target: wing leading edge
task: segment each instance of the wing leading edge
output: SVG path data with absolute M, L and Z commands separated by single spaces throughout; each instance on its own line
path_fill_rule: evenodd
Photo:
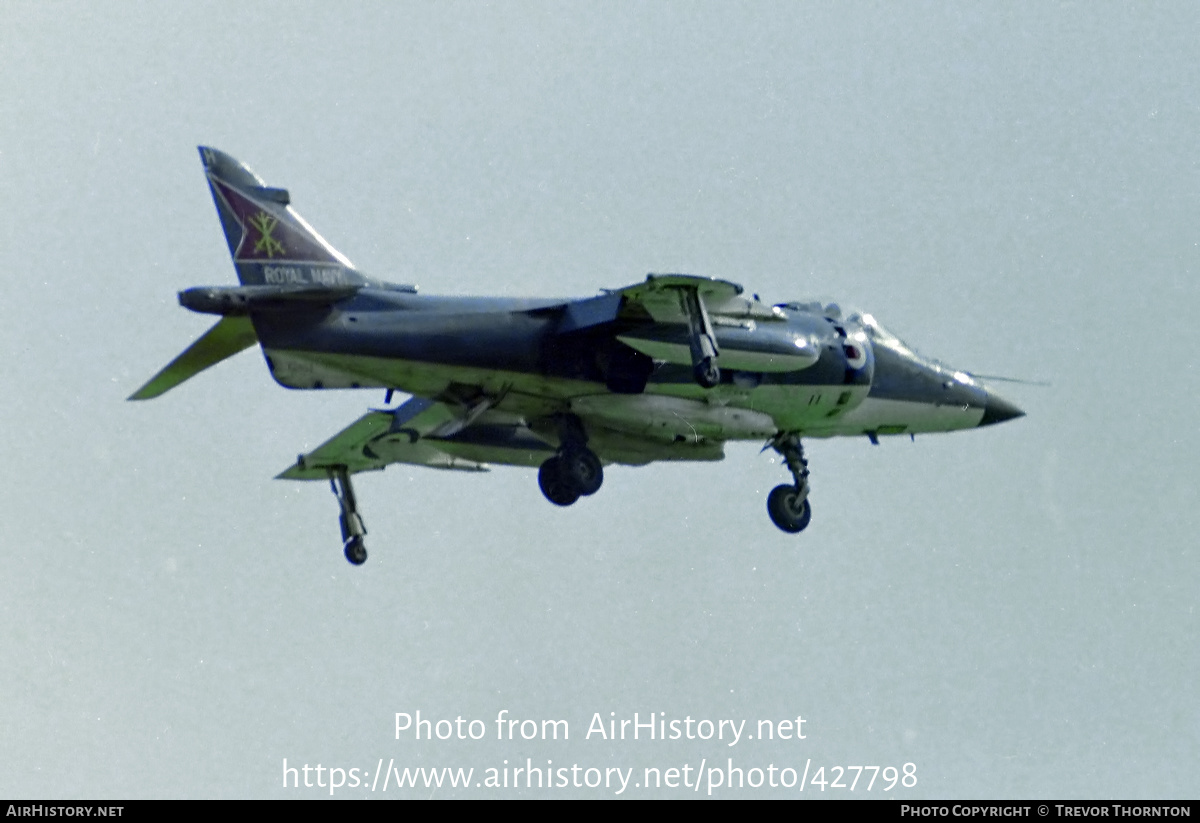
M 444 402 L 414 396 L 395 410 L 369 412 L 311 452 L 299 456 L 296 463 L 276 477 L 280 479 L 305 480 L 323 480 L 342 468 L 350 474 L 381 469 L 397 463 L 460 471 L 489 471 L 488 462 L 525 466 L 537 466 L 553 453 L 553 448 L 522 424 L 484 412 L 464 420 L 462 412 Z
M 741 296 L 744 290 L 740 284 L 717 278 L 683 274 L 651 274 L 643 282 L 608 292 L 624 297 L 623 316 L 636 315 L 640 309 L 658 323 L 687 323 L 687 311 L 679 301 L 680 291 L 693 290 L 704 304 L 707 312 L 715 318 L 770 320 L 785 319 L 780 311 L 757 300 Z

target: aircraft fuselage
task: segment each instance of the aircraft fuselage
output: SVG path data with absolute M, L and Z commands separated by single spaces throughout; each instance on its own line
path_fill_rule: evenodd
M 640 392 L 611 392 L 607 386 L 605 364 L 597 357 L 596 332 L 559 333 L 560 316 L 537 311 L 563 305 L 563 300 L 435 297 L 366 287 L 342 303 L 305 312 L 265 312 L 251 316 L 274 380 L 292 389 L 389 388 L 420 396 L 438 396 L 456 385 L 473 386 L 500 399 L 493 408 L 527 416 L 569 412 L 575 406 L 604 411 L 605 424 L 621 431 L 640 413 L 655 417 L 657 406 L 629 399 L 639 394 L 680 400 L 656 413 L 676 418 L 688 408 L 697 416 L 718 418 L 720 409 L 742 409 L 769 418 L 773 430 L 793 430 L 806 436 L 891 435 L 970 428 L 980 424 L 994 398 L 971 377 L 921 357 L 901 344 L 878 338 L 871 325 L 783 306 L 784 320 L 771 324 L 748 322 L 714 327 L 723 362 L 734 360 L 749 349 L 743 341 L 758 336 L 785 340 L 803 339 L 816 356 L 811 365 L 793 372 L 723 368 L 721 382 L 710 390 L 698 386 L 685 365 L 657 362 Z M 706 428 L 719 439 L 763 439 L 762 426 L 731 424 Z M 671 440 L 690 427 L 686 420 L 661 432 Z
M 877 444 L 881 436 L 967 429 L 1018 417 L 1023 413 L 969 375 L 919 355 L 866 314 L 844 315 L 836 305 L 812 302 L 766 305 L 729 280 L 676 273 L 648 274 L 644 281 L 587 298 L 567 300 L 424 296 L 411 287 L 365 276 L 291 208 L 288 190 L 269 186 L 242 163 L 216 149 L 200 147 L 205 173 L 240 285 L 189 288 L 178 295 L 182 306 L 221 317 L 217 324 L 131 396 L 135 401 L 157 397 L 216 363 L 259 343 L 274 380 L 292 389 L 374 389 L 413 395 L 395 408 L 370 411 L 281 473 L 282 479 L 330 481 L 338 498 L 345 555 L 356 566 L 365 560 L 364 534 L 350 475 L 400 464 L 483 472 L 490 463 L 537 467 L 540 490 L 554 505 L 567 506 L 600 490 L 605 463 L 644 464 L 660 460 L 721 460 L 725 441 L 765 440 L 782 458 L 793 480 L 772 490 L 766 502 L 770 518 L 783 532 L 798 533 L 810 524 L 809 477 L 801 437 L 865 436 Z

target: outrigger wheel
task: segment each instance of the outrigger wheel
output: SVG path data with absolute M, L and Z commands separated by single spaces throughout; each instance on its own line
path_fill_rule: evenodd
M 681 309 L 687 322 L 693 377 L 697 384 L 704 388 L 713 388 L 720 383 L 721 373 L 717 360 L 719 352 L 711 322 L 697 288 L 693 286 L 679 288 L 678 296 Z
M 795 483 L 779 485 L 772 490 L 768 497 L 767 506 L 769 515 L 773 523 L 784 532 L 799 533 L 807 527 L 811 519 L 811 506 L 808 500 L 809 491 L 807 463 L 798 434 L 780 432 L 769 444 L 783 457 Z
M 704 357 L 693 365 L 693 376 L 698 385 L 704 388 L 712 388 L 720 384 L 721 376 L 720 369 L 713 357 Z
M 339 518 L 345 557 L 352 564 L 356 566 L 362 565 L 367 559 L 367 551 L 365 547 L 364 536 L 366 532 L 365 526 L 357 510 L 357 506 L 348 470 L 344 467 L 338 467 L 328 471 L 332 489 L 338 500 L 341 511 Z
M 357 566 L 362 564 L 366 561 L 368 554 L 362 537 L 353 537 L 345 542 L 344 553 L 347 560 L 352 564 Z

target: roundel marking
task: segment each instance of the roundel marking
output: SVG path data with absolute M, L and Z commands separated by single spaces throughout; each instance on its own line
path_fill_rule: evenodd
M 848 367 L 857 370 L 863 368 L 866 364 L 867 360 L 867 356 L 865 348 L 863 344 L 856 342 L 844 342 L 843 347 Z

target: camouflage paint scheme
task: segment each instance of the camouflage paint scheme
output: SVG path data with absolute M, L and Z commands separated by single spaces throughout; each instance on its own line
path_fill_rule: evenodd
M 196 287 L 179 293 L 182 306 L 222 317 L 214 327 L 129 399 L 154 398 L 216 363 L 258 343 L 274 380 L 292 389 L 369 388 L 413 396 L 392 410 L 370 411 L 278 476 L 298 480 L 330 480 L 339 501 L 345 556 L 357 565 L 367 557 L 350 475 L 398 463 L 483 472 L 492 464 L 538 467 L 541 489 L 552 502 L 564 506 L 599 489 L 605 463 L 639 465 L 658 460 L 721 460 L 726 440 L 768 441 L 784 458 L 794 480 L 773 490 L 767 506 L 774 523 L 788 533 L 802 531 L 811 515 L 801 437 L 910 435 L 973 428 L 1019 417 L 1024 413 L 971 376 L 920 356 L 866 314 L 843 315 L 838 306 L 813 303 L 764 304 L 730 281 L 679 274 L 651 274 L 641 283 L 582 299 L 455 298 L 419 295 L 415 286 L 390 283 L 364 276 L 292 209 L 287 190 L 267 186 L 251 169 L 216 149 L 200 147 L 203 165 L 241 286 Z

